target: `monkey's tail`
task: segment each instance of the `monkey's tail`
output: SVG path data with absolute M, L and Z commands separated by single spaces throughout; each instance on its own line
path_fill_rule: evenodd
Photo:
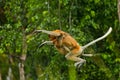
M 105 32 L 107 33 L 102 36 L 98 38 L 97 39 L 90 42 L 84 46 L 82 46 L 83 50 L 90 46 L 91 45 L 103 39 L 108 36 L 111 32 L 112 31 L 112 27 L 111 26 L 107 32 Z

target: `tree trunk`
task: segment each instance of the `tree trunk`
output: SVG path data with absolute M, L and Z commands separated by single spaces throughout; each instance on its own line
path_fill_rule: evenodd
M 120 0 L 118 0 L 118 6 L 117 4 L 118 10 L 118 17 L 120 23 Z
M 25 80 L 24 69 L 24 64 L 23 63 L 19 63 L 18 67 L 19 65 L 19 68 L 20 80 Z
M 13 80 L 12 68 L 10 66 L 8 72 L 7 80 Z
M 0 71 L 0 80 L 2 80 L 2 76 Z
M 76 73 L 76 69 L 74 65 L 73 66 L 73 62 L 69 61 L 69 65 L 70 64 L 68 67 L 69 75 L 69 80 L 77 80 L 76 77 L 77 79 Z
M 23 44 L 22 49 L 22 56 L 20 58 L 21 62 L 19 64 L 19 70 L 20 76 L 20 80 L 25 80 L 25 76 L 24 72 L 25 74 L 24 67 L 24 61 L 26 60 L 27 48 L 27 43 L 25 31 L 25 28 L 23 26 L 23 39 L 22 46 Z

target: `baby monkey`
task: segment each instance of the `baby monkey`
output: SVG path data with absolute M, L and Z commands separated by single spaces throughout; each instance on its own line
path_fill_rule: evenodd
M 84 63 L 86 63 L 86 60 L 79 57 L 77 57 L 81 55 L 84 56 L 88 56 L 90 57 L 94 55 L 92 54 L 85 54 L 83 53 L 84 49 L 85 49 L 89 46 L 103 39 L 109 35 L 111 33 L 112 29 L 111 26 L 109 29 L 103 36 L 96 39 L 90 42 L 84 46 L 80 46 L 78 42 L 69 34 L 61 30 L 55 30 L 51 31 L 43 30 L 37 30 L 34 32 L 41 32 L 45 33 L 49 35 L 49 41 L 47 41 L 43 42 L 40 46 L 43 46 L 45 44 L 51 44 L 55 46 L 58 51 L 62 54 L 64 54 L 66 59 L 70 60 L 75 61 L 75 64 L 74 65 L 79 67 Z

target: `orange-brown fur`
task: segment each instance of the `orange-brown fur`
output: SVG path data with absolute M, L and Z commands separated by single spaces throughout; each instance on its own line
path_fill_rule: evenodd
M 90 57 L 94 55 L 92 54 L 85 54 L 83 53 L 84 49 L 85 49 L 89 46 L 103 39 L 109 35 L 111 33 L 112 29 L 111 26 L 108 31 L 102 36 L 94 40 L 83 46 L 80 46 L 74 38 L 67 33 L 63 31 L 59 30 L 50 31 L 44 30 L 36 30 L 36 32 L 42 32 L 50 35 L 49 36 L 50 41 L 46 41 L 41 44 L 40 46 L 44 45 L 45 44 L 53 44 L 57 49 L 60 53 L 65 54 L 65 58 L 68 60 L 76 61 L 77 62 L 73 65 L 80 67 L 84 62 L 85 64 L 86 60 L 79 57 L 78 57 L 79 55 L 88 56 Z
M 49 35 L 49 38 L 52 42 L 53 40 L 53 43 L 59 52 L 63 54 L 67 54 L 68 52 L 69 51 L 65 49 L 64 46 L 68 48 L 70 50 L 72 54 L 76 54 L 80 51 L 80 47 L 76 40 L 73 38 L 72 37 L 72 36 L 65 32 L 60 30 L 55 30 L 52 32 L 60 33 L 60 36 L 56 36 L 58 37 L 51 35 Z

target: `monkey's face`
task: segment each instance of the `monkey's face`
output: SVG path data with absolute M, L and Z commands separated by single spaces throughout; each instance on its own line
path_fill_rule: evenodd
M 52 33 L 60 34 L 60 36 L 48 35 L 50 40 L 52 41 L 59 38 L 60 37 L 61 37 L 64 32 L 60 30 L 55 30 L 51 32 L 54 32 Z
M 51 42 L 52 41 L 56 39 L 56 36 L 50 35 L 48 35 L 48 36 Z

